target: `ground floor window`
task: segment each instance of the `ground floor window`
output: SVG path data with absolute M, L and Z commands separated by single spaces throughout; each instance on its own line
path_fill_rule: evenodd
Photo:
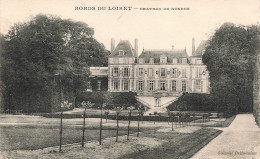
M 101 90 L 101 80 L 98 80 L 97 83 L 97 90 Z
M 149 81 L 149 89 L 150 91 L 154 90 L 154 81 Z
M 185 92 L 187 91 L 187 87 L 186 80 L 183 80 L 182 83 L 182 91 Z
M 201 88 L 201 80 L 196 80 L 195 83 L 195 88 L 200 90 Z
M 112 82 L 112 86 L 113 90 L 119 90 L 119 84 L 120 84 L 118 80 L 113 80 Z
M 123 83 L 123 90 L 129 90 L 129 81 L 128 80 L 124 80 Z
M 166 90 L 166 82 L 164 81 L 160 81 L 160 90 Z
M 141 90 L 139 91 L 143 90 L 143 81 L 138 81 L 138 90 Z
M 172 82 L 172 91 L 176 92 L 177 90 L 177 82 L 178 81 L 174 80 Z

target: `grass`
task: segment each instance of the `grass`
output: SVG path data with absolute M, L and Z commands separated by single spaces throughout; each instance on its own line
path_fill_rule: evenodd
M 233 121 L 235 119 L 236 115 L 233 116 L 228 118 L 224 121 L 220 121 L 210 124 L 206 125 L 200 124 L 202 125 L 198 125 L 196 126 L 209 127 L 229 127 L 229 126 Z
M 59 145 L 59 133 L 60 129 L 58 125 L 52 125 L 54 126 L 46 125 L 23 125 L 25 126 L 18 125 L 10 126 L 1 126 L 0 133 L 1 141 L 0 139 L 1 151 L 12 150 L 31 150 L 40 149 L 48 147 L 57 146 Z M 82 126 L 67 126 L 69 125 L 63 127 L 63 139 L 62 144 L 68 144 L 77 143 L 81 142 L 82 136 Z M 85 132 L 85 141 L 99 140 L 99 127 L 98 126 L 94 127 L 88 127 Z M 112 137 L 116 136 L 116 131 L 115 127 L 104 127 L 102 131 L 102 138 Z M 119 135 L 127 135 L 127 129 L 122 126 L 119 130 Z M 136 128 L 131 128 L 129 133 L 133 133 L 137 131 Z
M 123 159 L 141 159 L 145 158 L 154 159 L 161 158 L 165 159 L 180 158 L 189 158 L 192 156 L 202 148 L 213 139 L 221 133 L 221 131 L 219 130 L 211 129 L 207 128 L 203 128 L 201 129 L 196 131 L 190 134 L 168 133 L 155 133 L 152 131 L 148 132 L 144 132 L 142 135 L 155 138 L 159 140 L 163 140 L 167 141 L 160 146 L 151 150 L 141 151 L 127 155 L 126 155 L 120 158 Z

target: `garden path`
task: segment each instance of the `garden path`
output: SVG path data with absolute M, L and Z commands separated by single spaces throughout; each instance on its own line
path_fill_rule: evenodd
M 237 115 L 233 122 L 228 128 L 223 128 L 221 129 L 223 132 L 209 143 L 191 158 L 194 159 L 219 159 L 219 158 L 223 159 L 228 158 L 228 159 L 253 158 L 260 158 L 260 129 L 256 124 L 254 120 L 254 118 L 252 114 L 240 114 L 238 115 Z

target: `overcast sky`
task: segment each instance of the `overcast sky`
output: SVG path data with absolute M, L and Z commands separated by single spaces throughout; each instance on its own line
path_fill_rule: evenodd
M 82 21 L 86 23 L 95 30 L 95 38 L 100 42 L 104 44 L 109 51 L 110 49 L 110 39 L 115 38 L 117 44 L 120 40 L 129 40 L 133 44 L 135 38 L 139 38 L 139 55 L 142 49 L 171 49 L 172 45 L 177 49 L 182 49 L 186 48 L 189 55 L 191 51 L 191 40 L 193 36 L 196 40 L 196 47 L 203 39 L 205 40 L 214 33 L 215 29 L 225 22 L 232 22 L 238 24 L 248 25 L 253 24 L 259 24 L 260 18 L 260 0 L 173 0 L 88 0 L 0 0 L 0 32 L 6 34 L 12 25 L 30 20 L 30 18 L 40 13 L 47 14 L 53 14 L 65 19 L 71 19 L 75 21 Z M 174 8 L 178 7 L 189 8 L 190 10 L 179 11 L 173 10 L 166 10 L 144 11 L 139 9 L 125 10 L 117 10 L 113 11 L 109 10 L 101 11 L 96 8 L 100 6 L 108 7 L 123 6 L 127 6 L 135 8 Z M 75 10 L 75 7 L 95 7 L 96 10 Z

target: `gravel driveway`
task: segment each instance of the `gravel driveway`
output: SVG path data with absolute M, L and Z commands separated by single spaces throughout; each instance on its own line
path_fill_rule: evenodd
M 227 158 L 230 159 L 251 158 L 249 159 L 256 158 L 254 159 L 260 158 L 260 129 L 256 124 L 254 120 L 254 118 L 252 114 L 240 114 L 236 116 L 236 117 L 229 127 L 221 129 L 223 131 L 218 137 L 213 140 L 196 154 L 191 158 L 194 159 L 219 159 L 219 158 L 223 159 Z

